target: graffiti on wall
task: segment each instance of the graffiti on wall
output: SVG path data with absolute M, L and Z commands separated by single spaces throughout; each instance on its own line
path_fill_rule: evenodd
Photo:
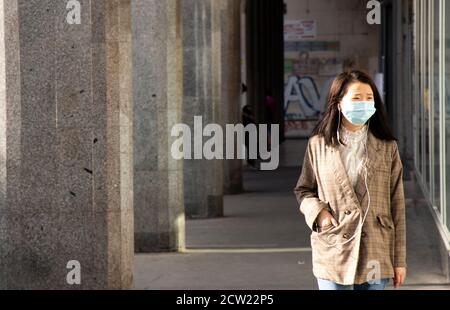
M 326 101 L 328 93 L 335 76 L 341 72 L 343 67 L 343 62 L 335 58 L 322 59 L 305 57 L 301 54 L 298 60 L 286 59 L 285 64 L 285 100 L 284 104 L 285 114 L 285 131 L 286 137 L 308 137 L 321 117 L 326 107 Z
M 313 120 L 319 118 L 324 109 L 323 108 L 325 103 L 323 94 L 325 90 L 319 91 L 319 90 L 313 78 L 309 76 L 300 77 L 298 76 L 291 76 L 289 79 L 285 89 L 285 101 L 284 105 L 286 113 L 286 120 L 306 120 L 311 119 Z
M 284 105 L 285 113 L 286 133 L 291 137 L 308 135 L 311 131 L 325 110 L 327 94 L 333 79 L 331 78 L 326 81 L 320 89 L 312 76 L 291 76 L 285 88 L 285 100 Z

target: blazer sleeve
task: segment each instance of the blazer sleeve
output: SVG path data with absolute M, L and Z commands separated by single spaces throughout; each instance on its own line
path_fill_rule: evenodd
M 310 142 L 309 140 L 303 163 L 301 174 L 294 190 L 297 200 L 300 206 L 300 211 L 304 214 L 307 225 L 313 230 L 317 229 L 315 222 L 320 212 L 324 209 L 328 208 L 328 203 L 323 202 L 318 198 L 317 181 L 313 166 L 313 156 L 311 150 Z
M 394 263 L 394 267 L 406 267 L 406 230 L 405 207 L 405 202 L 403 182 L 403 167 L 397 144 L 395 141 L 395 147 L 393 153 L 391 173 L 391 212 L 395 229 L 395 242 Z

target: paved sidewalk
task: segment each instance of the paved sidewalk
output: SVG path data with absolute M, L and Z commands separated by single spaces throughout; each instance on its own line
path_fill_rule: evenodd
M 225 197 L 225 217 L 220 219 L 194 220 L 187 221 L 187 253 L 172 253 L 135 255 L 135 289 L 291 289 L 296 290 L 317 289 L 316 281 L 312 274 L 311 255 L 309 241 L 309 231 L 298 209 L 298 205 L 292 192 L 300 172 L 300 168 L 283 168 L 272 172 L 246 171 L 245 176 L 246 194 Z M 426 205 L 417 200 L 408 199 L 407 215 L 409 276 L 404 289 L 450 289 L 440 269 L 437 241 L 437 233 Z M 405 181 L 405 193 L 418 193 L 418 188 L 410 181 Z

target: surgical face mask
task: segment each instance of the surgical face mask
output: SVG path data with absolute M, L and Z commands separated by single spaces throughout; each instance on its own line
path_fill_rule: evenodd
M 362 126 L 375 114 L 376 110 L 374 101 L 358 101 L 360 102 L 352 101 L 344 101 L 342 104 L 342 112 L 345 117 L 348 121 L 354 125 Z

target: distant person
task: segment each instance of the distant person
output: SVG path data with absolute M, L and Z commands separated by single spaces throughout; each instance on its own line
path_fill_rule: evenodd
M 271 148 L 271 125 L 275 123 L 276 107 L 277 109 L 276 103 L 271 91 L 270 90 L 266 90 L 264 100 L 264 104 L 266 111 L 268 127 L 268 150 L 272 149 Z
M 274 119 L 274 116 L 276 112 L 276 103 L 271 91 L 266 91 L 266 94 L 264 99 L 265 107 L 267 112 L 269 123 L 270 124 L 272 124 Z
M 371 78 L 365 73 L 354 70 L 339 75 L 333 82 L 328 99 L 326 112 L 309 140 L 300 177 L 294 191 L 307 224 L 312 229 L 311 238 L 313 265 L 313 272 L 318 280 L 319 290 L 383 290 L 391 278 L 396 289 L 404 283 L 406 275 L 406 250 L 405 205 L 403 182 L 403 168 L 397 142 L 388 125 L 386 112 L 377 88 Z
M 255 124 L 255 119 L 254 114 L 252 109 L 249 105 L 245 105 L 243 108 L 242 113 L 242 120 L 244 127 L 251 124 Z M 247 164 L 253 168 L 256 168 L 256 160 L 254 159 L 250 159 L 250 154 L 249 149 L 250 145 L 249 136 L 248 134 L 245 134 L 245 140 L 246 154 Z
M 247 92 L 247 87 L 245 83 L 242 83 L 241 86 L 241 91 L 243 94 Z

